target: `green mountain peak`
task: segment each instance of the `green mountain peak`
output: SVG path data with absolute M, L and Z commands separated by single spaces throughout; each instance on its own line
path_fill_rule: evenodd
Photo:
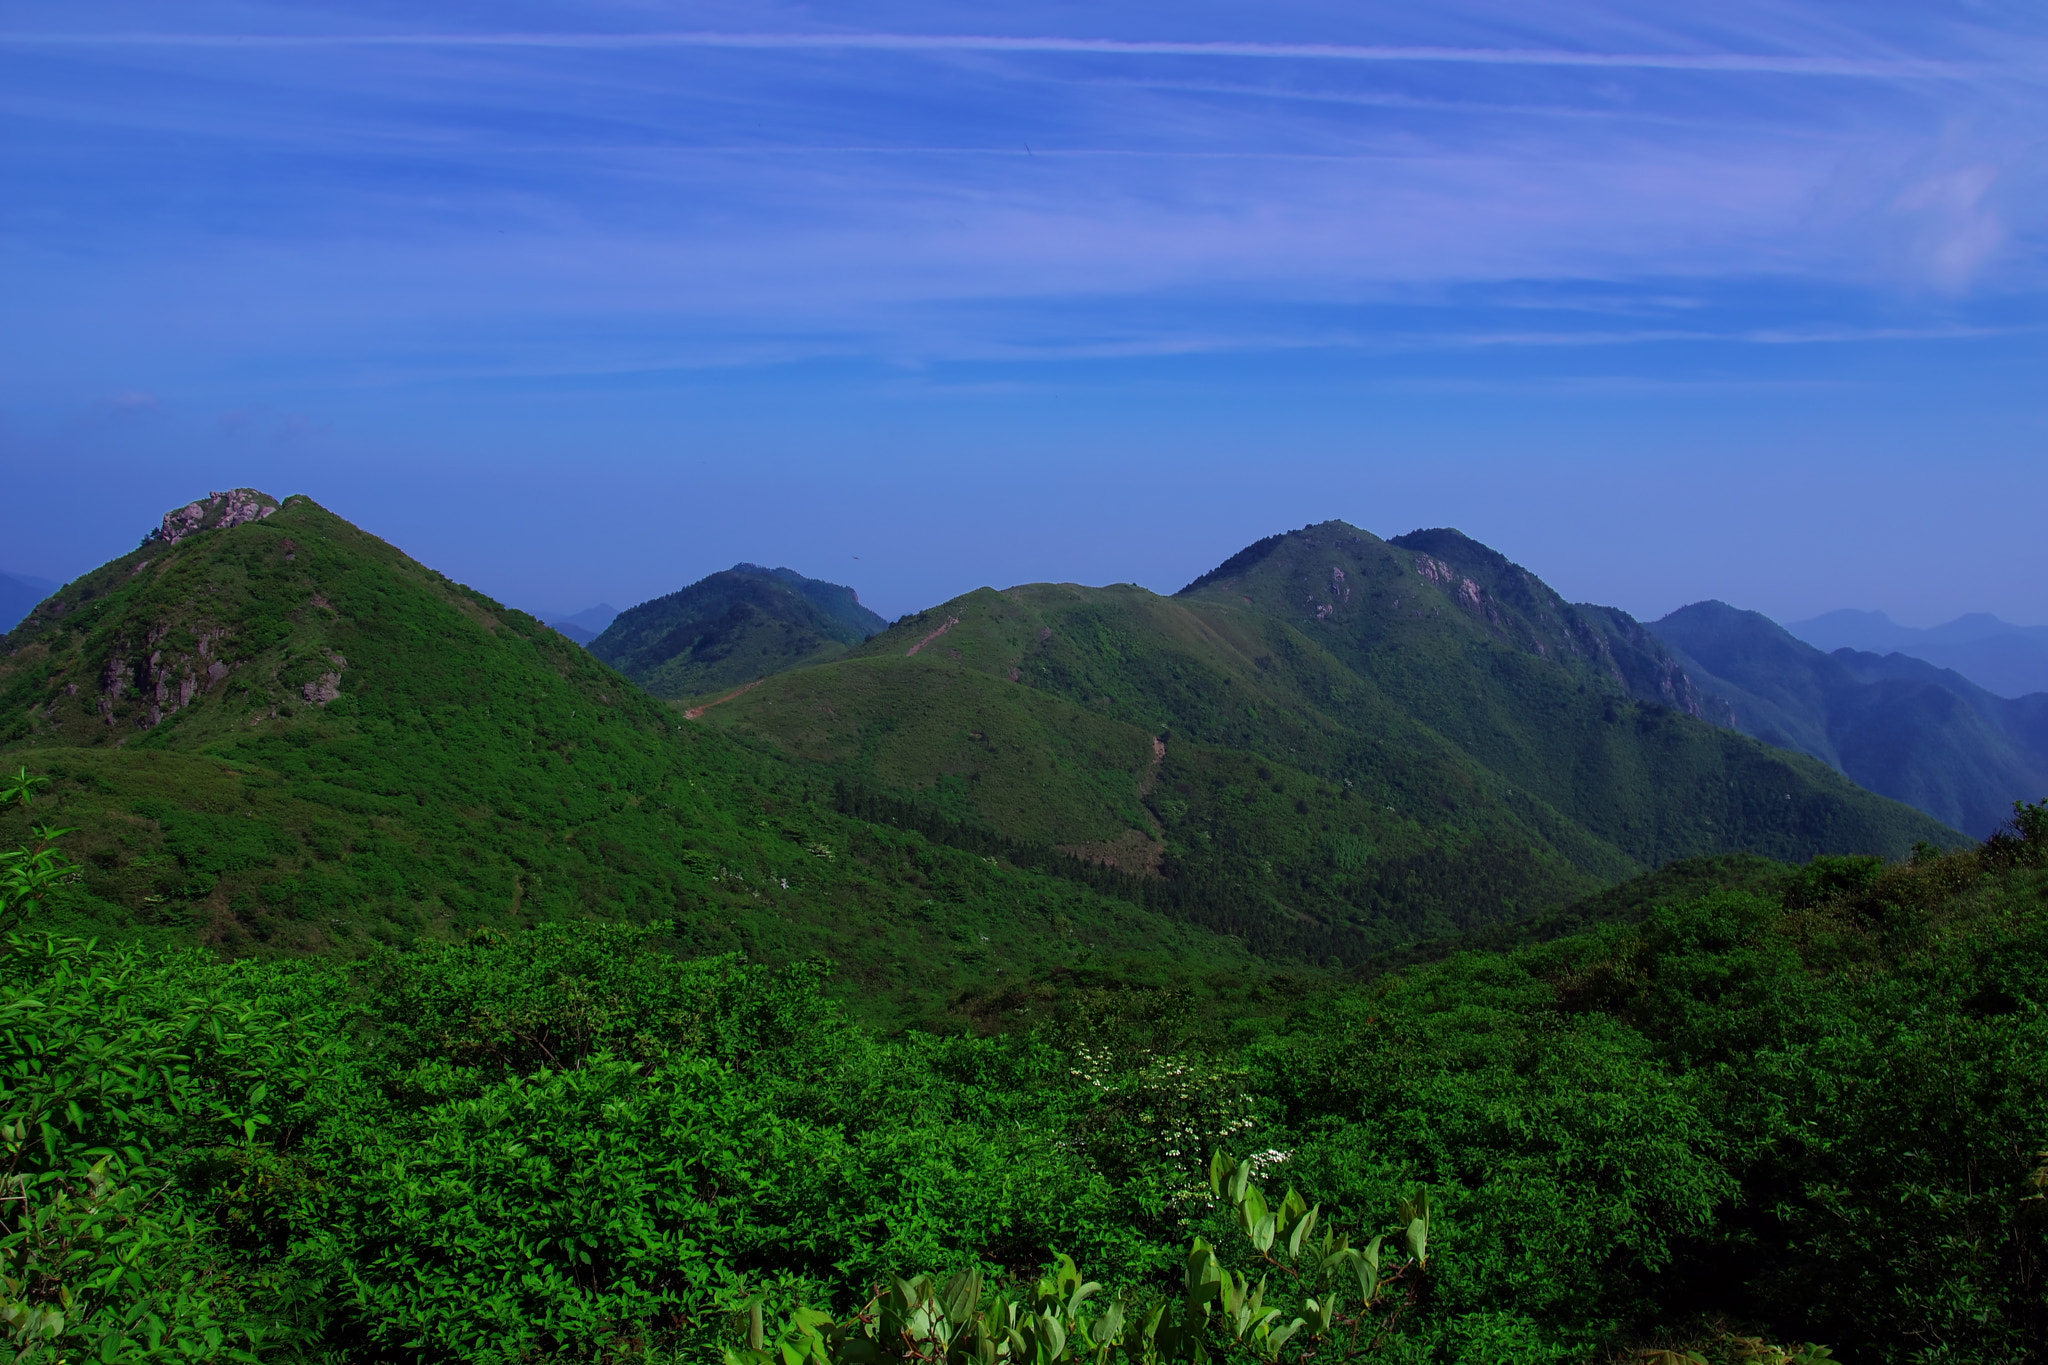
M 794 571 L 742 562 L 673 593 L 622 611 L 588 646 L 592 653 L 659 697 L 679 698 L 744 684 L 790 667 L 832 658 L 887 628 L 887 622 L 861 604 L 853 588 L 806 577 Z
M 736 952 L 761 963 L 830 956 L 860 1011 L 918 1018 L 968 982 L 1018 979 L 1081 961 L 1128 963 L 1155 955 L 1200 970 L 1247 961 L 1244 947 L 1066 879 L 1020 870 L 847 815 L 801 771 L 691 723 L 544 624 L 437 573 L 300 495 L 277 502 L 244 496 L 200 503 L 202 515 L 70 584 L 0 643 L 0 746 L 5 762 L 51 780 L 34 809 L 0 808 L 0 847 L 25 837 L 28 818 L 74 827 L 82 878 L 64 915 L 34 927 L 254 953 L 336 951 L 464 938 L 479 928 L 604 919 L 650 924 L 683 953 Z

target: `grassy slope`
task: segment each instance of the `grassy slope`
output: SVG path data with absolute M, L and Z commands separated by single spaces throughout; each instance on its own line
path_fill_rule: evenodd
M 1085 962 L 1121 961 L 1135 972 L 1170 958 L 1191 970 L 1244 964 L 1242 948 L 1064 880 L 1026 873 L 839 814 L 800 773 L 678 717 L 543 625 L 452 583 L 300 497 L 268 520 L 137 551 L 72 585 L 58 623 L 31 623 L 7 638 L 0 664 L 1 759 L 57 778 L 34 815 L 84 829 L 75 841 L 87 867 L 79 927 L 164 939 L 196 937 L 234 951 L 330 949 L 453 935 L 480 926 L 600 915 L 669 922 L 687 952 L 737 948 L 767 960 L 828 953 L 866 1008 L 917 1013 L 956 989 Z M 198 690 L 156 727 L 139 729 L 159 678 L 174 703 L 187 676 Z M 338 672 L 338 697 L 310 703 L 305 689 Z M 155 656 L 149 698 L 136 695 L 137 661 Z M 16 838 L 24 816 L 0 819 L 0 841 Z M 208 687 L 209 661 L 227 667 Z
M 1479 903 L 1509 913 L 1581 894 L 1594 883 L 1533 840 L 1506 805 L 1469 791 L 1465 826 L 1433 818 L 1412 778 L 1435 771 L 1445 784 L 1469 776 L 1424 735 L 1403 735 L 1424 757 L 1400 772 L 1407 784 L 1332 780 L 1246 750 L 1183 741 L 1174 725 L 1142 726 L 1104 714 L 1115 706 L 1096 689 L 1075 688 L 1089 703 L 1009 680 L 1012 668 L 1073 682 L 1085 661 L 1060 637 L 1103 624 L 1076 622 L 1071 609 L 1099 596 L 1084 589 L 982 591 L 902 624 L 851 658 L 779 676 L 703 712 L 704 723 L 753 735 L 801 762 L 821 765 L 835 777 L 910 797 L 953 818 L 1139 871 L 1161 865 L 1197 902 L 1242 917 L 1343 928 L 1333 942 L 1317 936 L 1313 954 L 1352 959 L 1417 935 L 1465 928 Z M 1164 664 L 1202 705 L 1236 691 L 1251 704 L 1260 694 L 1238 674 L 1258 672 L 1249 657 L 1197 649 Z M 1206 623 L 1185 608 L 1134 590 L 1107 589 L 1102 596 L 1129 592 L 1167 618 L 1164 625 L 1202 631 Z M 912 655 L 906 652 L 952 616 L 961 621 Z M 1609 854 L 1617 874 L 1629 865 Z
M 1164 872 L 1275 921 L 1303 919 L 1344 931 L 1333 951 L 1343 958 L 1577 899 L 1594 887 L 1676 859 L 1735 850 L 1795 861 L 1827 851 L 1902 854 L 1920 839 L 1956 843 L 1957 835 L 1915 812 L 1862 791 L 1820 763 L 1732 735 L 1676 708 L 1700 703 L 1671 657 L 1624 614 L 1574 609 L 1526 573 L 1475 546 L 1469 570 L 1334 523 L 1276 539 L 1241 569 L 1170 600 L 1131 586 L 1030 585 L 1001 592 L 983 589 L 906 620 L 840 661 L 776 677 L 702 712 L 705 724 L 761 739 L 782 754 L 1015 838 Z M 1155 737 L 1167 752 L 1156 767 L 1147 754 Z

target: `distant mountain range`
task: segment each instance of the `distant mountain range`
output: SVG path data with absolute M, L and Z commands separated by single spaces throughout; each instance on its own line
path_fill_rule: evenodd
M 1980 838 L 2012 815 L 2012 801 L 2048 798 L 2048 693 L 2010 699 L 1995 695 L 1960 674 L 1898 652 L 1884 655 L 1845 648 L 1827 654 L 1759 614 L 1711 601 L 1684 607 L 1651 625 L 1697 685 L 1731 708 L 1735 728 L 1770 743 L 1818 757 L 1872 790 L 1896 798 Z M 1835 617 L 1877 617 L 1878 613 L 1835 613 Z
M 0 634 L 10 630 L 36 606 L 60 587 L 56 583 L 34 576 L 11 572 L 0 572 Z
M 1897 625 L 1882 611 L 1841 610 L 1786 625 L 1785 629 L 1800 640 L 1826 652 L 1848 649 L 1878 654 L 1899 653 L 1955 671 L 1985 690 L 2009 699 L 2048 691 L 2048 627 L 2018 627 L 1987 613 L 1968 614 L 1938 627 L 1918 628 Z
M 861 604 L 853 588 L 809 578 L 788 568 L 770 568 L 743 562 L 672 593 L 618 613 L 588 645 L 591 652 L 658 697 L 681 698 L 744 684 L 789 668 L 830 659 L 887 628 L 888 622 Z

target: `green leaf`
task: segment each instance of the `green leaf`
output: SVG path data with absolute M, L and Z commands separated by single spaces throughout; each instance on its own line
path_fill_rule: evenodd
M 1292 1322 L 1269 1333 L 1264 1342 L 1268 1356 L 1276 1356 L 1289 1340 L 1307 1324 L 1303 1318 L 1295 1318 Z
M 970 1318 L 980 1303 L 983 1284 L 982 1275 L 978 1267 L 956 1273 L 949 1279 L 941 1296 L 942 1309 L 948 1321 L 957 1328 Z
M 1249 1236 L 1260 1220 L 1268 1216 L 1268 1208 L 1261 1192 L 1254 1186 L 1246 1185 L 1242 1190 L 1237 1203 L 1240 1224 Z
M 1067 1334 L 1065 1327 L 1056 1315 L 1044 1314 L 1037 1319 L 1037 1334 L 1046 1351 L 1046 1360 L 1055 1361 L 1060 1359 L 1065 1349 Z
M 1304 1243 L 1312 1236 L 1318 1215 L 1320 1206 L 1316 1205 L 1299 1214 L 1292 1226 L 1287 1238 L 1287 1248 L 1290 1259 L 1299 1261 L 1302 1255 Z

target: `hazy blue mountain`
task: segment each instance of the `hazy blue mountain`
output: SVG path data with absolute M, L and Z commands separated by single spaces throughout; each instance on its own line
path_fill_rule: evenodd
M 58 589 L 59 584 L 31 575 L 9 572 L 0 572 L 0 634 L 9 631 L 37 605 Z
M 618 614 L 618 610 L 607 603 L 599 604 L 550 622 L 558 631 L 565 625 L 573 626 L 594 638 L 608 628 Z
M 1699 687 L 1727 701 L 1737 729 L 1773 744 L 1820 758 L 1869 789 L 1905 802 L 1955 827 L 1982 837 L 2011 814 L 2012 801 L 2048 797 L 2048 694 L 2009 699 L 1993 694 L 1961 674 L 1900 653 L 1885 655 L 1848 649 L 1826 654 L 1759 614 L 1709 600 L 1682 608 L 1651 626 Z
M 2005 698 L 2019 698 L 2031 693 L 2048 692 L 2048 627 L 2025 627 L 2008 623 L 1989 613 L 1970 613 L 1937 627 L 1919 628 L 1896 624 L 1883 612 L 1844 609 L 1787 625 L 1785 629 L 1799 639 L 1828 653 L 1845 648 L 1879 654 L 1897 652 L 1958 672 L 1979 686 Z
M 618 614 L 617 609 L 606 603 L 600 603 L 572 614 L 550 619 L 545 618 L 550 628 L 586 648 L 608 627 Z
M 659 697 L 678 698 L 746 683 L 793 666 L 826 660 L 886 629 L 888 622 L 861 605 L 853 588 L 812 579 L 786 568 L 769 568 L 744 562 L 673 593 L 620 612 L 588 646 L 592 653 Z

